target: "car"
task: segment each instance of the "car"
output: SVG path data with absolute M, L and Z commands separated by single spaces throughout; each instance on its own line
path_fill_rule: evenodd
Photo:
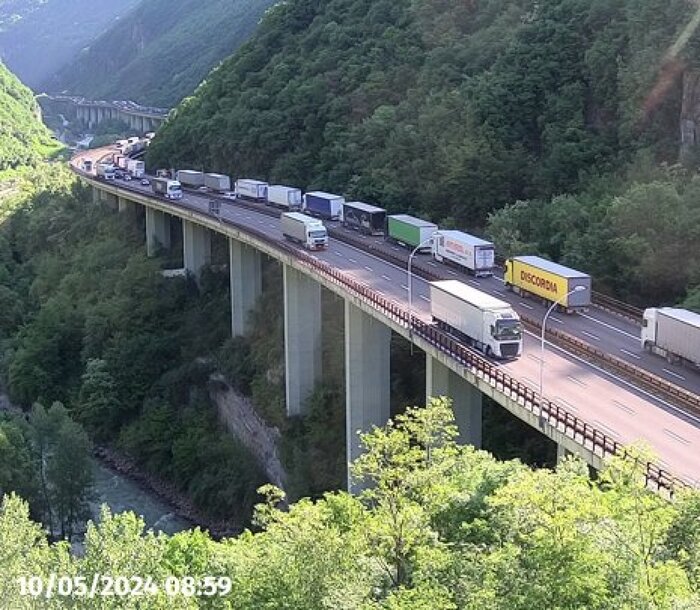
M 206 186 L 199 186 L 197 190 L 201 192 L 209 192 L 210 189 Z
M 229 199 L 236 199 L 236 193 L 232 191 L 226 191 L 222 193 L 222 197 Z
M 123 180 L 128 181 L 132 180 L 132 176 L 130 174 L 126 173 L 124 174 L 123 175 Z
M 150 183 L 148 179 L 144 178 L 142 178 L 140 184 L 144 186 L 148 186 Z

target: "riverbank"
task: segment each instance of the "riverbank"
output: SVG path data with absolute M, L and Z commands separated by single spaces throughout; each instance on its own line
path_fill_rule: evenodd
M 146 492 L 156 497 L 170 508 L 172 513 L 178 517 L 188 522 L 194 527 L 199 527 L 209 532 L 213 539 L 218 539 L 234 536 L 240 533 L 243 529 L 240 523 L 233 520 L 213 520 L 209 518 L 193 504 L 189 498 L 172 484 L 144 471 L 131 459 L 113 448 L 105 446 L 94 446 L 93 455 L 102 465 L 137 484 Z

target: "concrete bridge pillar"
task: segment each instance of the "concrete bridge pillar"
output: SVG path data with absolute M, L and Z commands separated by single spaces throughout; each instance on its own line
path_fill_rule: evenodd
M 287 416 L 299 415 L 304 411 L 306 401 L 313 390 L 316 382 L 320 379 L 322 363 L 321 328 L 321 285 L 305 275 L 291 267 L 284 265 L 283 272 L 284 294 L 285 375 Z
M 199 277 L 202 267 L 211 262 L 211 236 L 210 232 L 207 228 L 187 220 L 183 219 L 183 257 L 184 267 L 187 272 Z
M 232 320 L 232 337 L 244 335 L 249 328 L 249 320 L 250 312 L 255 306 L 257 300 L 262 292 L 262 260 L 260 251 L 234 239 L 229 239 L 231 312 Z
M 345 373 L 346 395 L 346 454 L 348 466 L 348 488 L 352 493 L 360 490 L 362 486 L 350 478 L 350 463 L 362 453 L 358 432 L 369 432 L 373 426 L 384 426 L 390 417 L 390 352 L 391 330 L 350 302 L 345 300 Z
M 102 194 L 103 201 L 105 201 L 108 207 L 114 210 L 118 210 L 119 208 L 118 196 L 109 192 L 103 191 Z
M 565 458 L 574 454 L 561 444 L 557 444 L 557 465 L 561 463 Z
M 133 202 L 121 196 L 117 196 L 118 206 L 118 211 L 121 213 L 129 212 L 133 210 L 134 204 Z
M 170 217 L 165 213 L 147 206 L 145 207 L 145 217 L 147 256 L 152 257 L 157 253 L 159 246 L 166 249 L 170 248 L 171 243 L 170 234 Z
M 93 204 L 99 204 L 101 201 L 101 192 L 97 187 L 93 186 L 91 187 L 92 195 L 92 200 Z
M 439 361 L 426 353 L 426 401 L 431 397 L 447 396 L 452 399 L 455 420 L 459 433 L 457 440 L 461 444 L 468 444 L 480 448 L 482 440 L 482 395 L 480 391 Z

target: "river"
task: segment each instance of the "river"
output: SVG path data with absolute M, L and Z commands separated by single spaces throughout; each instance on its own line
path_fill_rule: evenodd
M 147 528 L 170 534 L 193 527 L 190 522 L 177 516 L 170 507 L 152 494 L 127 477 L 108 468 L 98 461 L 94 459 L 94 490 L 95 498 L 90 504 L 93 521 L 99 521 L 100 509 L 101 505 L 105 504 L 110 507 L 112 513 L 131 511 L 143 517 Z

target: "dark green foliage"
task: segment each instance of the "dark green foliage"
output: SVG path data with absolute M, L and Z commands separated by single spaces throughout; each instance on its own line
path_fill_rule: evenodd
M 65 186 L 26 198 L 8 218 L 0 234 L 0 288 L 20 306 L 1 317 L 0 337 L 4 339 L 3 375 L 12 398 L 21 405 L 61 399 L 98 442 L 118 443 L 151 473 L 170 479 L 211 516 L 245 521 L 252 509 L 255 488 L 262 482 L 261 474 L 247 451 L 220 429 L 206 391 L 213 356 L 230 332 L 228 274 L 206 270 L 198 287 L 193 280 L 162 278 L 158 261 L 145 257 L 139 223 L 93 204 L 88 193 L 79 188 L 69 191 Z M 5 478 L 20 492 L 21 450 L 14 451 L 19 471 L 6 472 Z M 77 509 L 60 498 L 55 505 L 70 521 Z M 41 170 L 50 173 L 58 170 L 42 166 Z M 59 437 L 57 446 L 63 446 L 65 439 Z
M 0 62 L 0 171 L 34 163 L 60 147 L 52 138 L 49 131 L 41 122 L 39 116 L 39 107 L 33 97 L 32 92 L 21 83 L 4 65 Z
M 253 31 L 263 12 L 272 4 L 272 0 L 210 0 L 203 2 L 196 0 L 151 0 L 140 3 L 135 9 L 105 32 L 89 47 L 84 49 L 61 71 L 47 82 L 48 90 L 66 90 L 96 99 L 132 99 L 144 104 L 166 107 L 174 105 L 191 92 L 205 78 L 208 71 L 242 44 Z

